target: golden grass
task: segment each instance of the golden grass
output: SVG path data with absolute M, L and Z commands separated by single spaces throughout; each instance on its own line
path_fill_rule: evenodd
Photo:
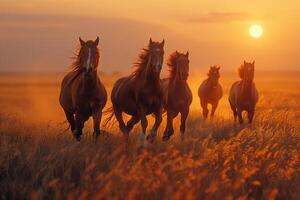
M 235 76 L 228 74 L 222 76 L 225 94 L 221 102 L 215 119 L 204 122 L 200 114 L 199 100 L 196 94 L 197 87 L 204 75 L 191 77 L 194 96 L 191 114 L 188 119 L 186 138 L 183 142 L 178 135 L 178 119 L 175 124 L 176 130 L 174 139 L 166 143 L 162 142 L 161 138 L 165 123 L 160 127 L 159 136 L 153 144 L 147 144 L 143 150 L 139 150 L 139 126 L 136 127 L 131 135 L 131 145 L 126 145 L 117 127 L 113 127 L 101 136 L 97 144 L 93 143 L 91 135 L 91 122 L 85 127 L 83 140 L 79 143 L 74 141 L 71 134 L 63 131 L 66 127 L 62 110 L 58 105 L 59 80 L 62 76 L 34 75 L 0 75 L 0 199 L 21 199 L 25 198 L 38 199 L 147 199 L 282 199 L 300 199 L 300 104 L 299 75 L 285 73 L 273 74 L 257 74 L 256 83 L 260 93 L 260 98 L 253 125 L 234 125 L 232 117 L 227 101 L 227 92 Z M 104 82 L 110 87 L 115 78 L 104 77 Z

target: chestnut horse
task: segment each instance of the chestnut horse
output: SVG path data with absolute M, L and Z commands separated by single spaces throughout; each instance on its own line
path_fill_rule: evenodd
M 180 112 L 181 116 L 181 121 L 180 130 L 182 138 L 183 138 L 185 130 L 185 125 L 187 117 L 189 113 L 189 108 L 191 104 L 192 100 L 192 93 L 187 83 L 189 72 L 189 53 L 183 54 L 185 53 L 178 53 L 177 51 L 170 55 L 167 65 L 168 64 L 170 71 L 170 77 L 165 79 L 161 81 L 163 93 L 163 106 L 167 113 L 167 125 L 163 137 L 164 141 L 168 140 L 174 133 L 173 124 L 173 120 Z
M 217 107 L 220 99 L 222 98 L 223 92 L 222 88 L 219 82 L 220 75 L 219 71 L 220 69 L 220 65 L 219 67 L 215 66 L 211 66 L 209 71 L 207 75 L 209 75 L 207 79 L 203 81 L 198 90 L 198 95 L 200 99 L 200 103 L 202 108 L 203 114 L 204 119 L 206 119 L 208 115 L 209 111 L 207 107 L 209 103 L 210 104 L 212 105 L 211 115 L 209 116 L 213 117 Z
M 65 114 L 75 138 L 80 141 L 84 124 L 88 119 L 91 115 L 93 119 L 94 136 L 96 140 L 100 133 L 100 125 L 102 114 L 102 110 L 106 103 L 107 99 L 107 95 L 106 91 L 97 74 L 97 68 L 99 60 L 99 51 L 98 49 L 99 37 L 94 41 L 89 40 L 85 42 L 80 37 L 79 39 L 81 46 L 78 54 L 75 61 L 72 66 L 72 71 L 67 74 L 63 79 L 61 86 L 61 90 L 59 100 L 60 104 L 64 110 Z
M 239 123 L 243 124 L 242 111 L 247 111 L 249 123 L 251 123 L 252 122 L 255 110 L 256 103 L 258 102 L 258 92 L 253 81 L 254 77 L 254 68 L 255 60 L 251 63 L 244 61 L 244 64 L 238 69 L 239 75 L 242 80 L 238 81 L 234 83 L 233 84 L 230 90 L 229 97 L 229 101 L 231 108 L 232 109 L 235 121 L 236 121 L 237 115 L 239 119 Z
M 161 42 L 155 42 L 150 39 L 148 47 L 143 49 L 139 56 L 139 60 L 135 65 L 137 68 L 132 74 L 126 77 L 123 77 L 116 81 L 113 87 L 111 95 L 111 100 L 113 105 L 110 116 L 107 120 L 108 123 L 114 114 L 119 124 L 119 128 L 126 137 L 128 141 L 129 133 L 131 131 L 135 124 L 141 121 L 142 131 L 141 139 L 143 147 L 148 123 L 146 116 L 152 113 L 155 117 L 155 122 L 150 134 L 147 137 L 148 140 L 152 140 L 156 137 L 158 128 L 161 123 L 162 119 L 161 109 L 162 105 L 162 97 L 160 85 L 160 74 L 162 66 L 164 54 L 164 40 Z M 126 126 L 122 117 L 123 112 L 131 116 L 131 117 Z

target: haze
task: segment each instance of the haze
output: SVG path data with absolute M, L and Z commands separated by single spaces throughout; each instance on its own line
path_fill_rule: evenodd
M 79 35 L 84 39 L 95 39 L 98 35 L 100 39 L 101 56 L 100 66 L 101 70 L 107 72 L 120 71 L 124 72 L 129 71 L 140 49 L 146 45 L 150 36 L 155 40 L 166 40 L 166 58 L 172 51 L 190 51 L 191 66 L 193 70 L 205 70 L 210 64 L 220 64 L 224 70 L 232 70 L 239 66 L 244 60 L 256 60 L 258 70 L 297 70 L 300 63 L 299 55 L 300 5 L 299 0 L 282 1 L 260 0 L 244 1 L 225 0 L 227 1 L 195 0 L 178 1 L 170 0 L 149 0 L 145 1 L 135 0 L 116 0 L 112 1 L 92 0 L 88 1 L 78 0 L 1 0 L 0 15 L 0 71 L 65 71 L 71 62 L 72 53 L 78 44 Z M 260 23 L 264 29 L 264 35 L 258 39 L 251 38 L 248 33 L 248 27 L 254 23 Z

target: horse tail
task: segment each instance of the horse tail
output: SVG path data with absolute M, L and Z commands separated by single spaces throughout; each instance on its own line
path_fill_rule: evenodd
M 114 117 L 114 110 L 112 106 L 108 108 L 102 113 L 106 116 L 107 114 L 108 116 L 104 121 L 104 127 L 111 127 L 113 123 L 111 122 L 113 122 L 117 119 Z

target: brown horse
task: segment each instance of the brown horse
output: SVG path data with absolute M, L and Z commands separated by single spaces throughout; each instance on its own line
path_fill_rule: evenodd
M 107 95 L 106 91 L 97 74 L 97 68 L 99 60 L 99 51 L 97 47 L 99 42 L 99 37 L 94 41 L 84 41 L 80 38 L 79 38 L 81 46 L 78 54 L 75 61 L 72 66 L 72 71 L 67 74 L 63 79 L 61 86 L 61 90 L 59 100 L 60 104 L 64 110 L 65 114 L 75 138 L 80 141 L 84 124 L 88 119 L 91 115 L 93 118 L 94 135 L 95 141 L 100 133 L 100 125 L 102 114 L 102 110 L 106 103 L 107 99 Z
M 177 51 L 170 55 L 167 65 L 168 64 L 170 71 L 170 77 L 165 79 L 161 81 L 163 93 L 163 106 L 167 113 L 167 125 L 164 134 L 163 139 L 164 141 L 168 140 L 174 133 L 173 124 L 173 120 L 180 112 L 181 116 L 181 123 L 180 128 L 181 136 L 184 136 L 186 120 L 189 112 L 189 108 L 192 101 L 192 93 L 187 83 L 189 72 L 189 53 L 183 54 L 185 53 L 178 53 Z
M 249 123 L 251 123 L 252 122 L 255 110 L 255 106 L 258 101 L 258 92 L 253 81 L 254 77 L 254 68 L 255 60 L 251 63 L 247 63 L 245 60 L 244 63 L 239 69 L 239 75 L 242 80 L 238 81 L 234 83 L 233 84 L 230 90 L 229 97 L 229 102 L 233 113 L 235 121 L 237 116 L 238 116 L 240 124 L 243 124 L 242 111 L 247 111 Z
M 158 128 L 162 120 L 161 112 L 162 102 L 162 97 L 160 85 L 160 74 L 162 66 L 164 54 L 164 40 L 161 42 L 155 42 L 150 38 L 148 48 L 144 48 L 139 56 L 139 61 L 135 65 L 137 68 L 130 76 L 121 78 L 114 84 L 111 95 L 111 99 L 113 106 L 111 115 L 108 119 L 107 122 L 115 115 L 116 118 L 119 124 L 120 129 L 128 140 L 130 130 L 131 131 L 135 124 L 141 121 L 142 131 L 142 146 L 144 143 L 148 122 L 146 116 L 152 113 L 155 117 L 155 123 L 150 134 L 147 138 L 148 140 L 152 140 L 156 137 Z M 125 124 L 122 117 L 123 112 L 132 116 L 125 126 Z
M 212 105 L 211 116 L 212 117 L 213 117 L 217 107 L 220 99 L 222 98 L 223 92 L 221 85 L 219 84 L 220 72 L 219 74 L 220 67 L 215 66 L 211 66 L 209 71 L 207 75 L 209 75 L 207 79 L 203 81 L 198 90 L 198 95 L 200 99 L 200 103 L 203 111 L 203 115 L 204 119 L 206 119 L 208 115 L 209 111 L 207 107 L 209 103 L 210 104 Z

